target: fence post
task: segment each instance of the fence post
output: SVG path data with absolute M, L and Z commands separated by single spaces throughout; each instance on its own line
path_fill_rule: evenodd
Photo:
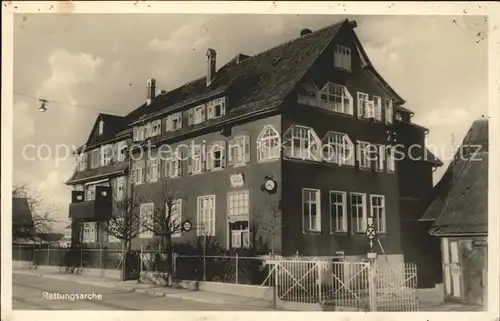
M 239 284 L 239 278 L 238 280 L 239 270 L 239 262 L 238 253 L 236 253 L 236 266 L 235 264 L 236 272 L 235 270 L 236 274 L 236 284 Z
M 280 268 L 280 264 L 276 262 L 275 263 L 275 272 L 274 293 L 274 307 L 276 307 L 278 299 L 279 291 L 279 284 L 278 279 L 279 281 L 279 276 L 278 269 Z
M 369 293 L 369 311 L 374 312 L 376 312 L 377 308 L 376 305 L 377 299 L 376 301 L 377 292 L 375 279 L 376 277 L 376 272 L 375 261 L 373 260 L 368 261 L 369 267 L 368 271 Z
M 173 277 L 176 277 L 177 274 L 176 273 L 177 257 L 178 254 L 175 252 L 173 252 L 172 259 L 172 266 L 173 264 L 172 269 Z
M 321 262 L 318 261 L 316 264 L 318 271 L 318 275 L 317 273 L 318 279 L 317 277 L 318 293 L 319 303 L 322 304 L 323 304 L 322 291 L 322 271 Z

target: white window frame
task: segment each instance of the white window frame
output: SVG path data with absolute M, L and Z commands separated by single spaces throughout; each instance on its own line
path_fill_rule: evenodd
M 125 161 L 126 157 L 125 153 L 123 153 L 123 150 L 127 147 L 127 143 L 126 141 L 122 141 L 118 143 L 117 144 L 117 162 L 121 162 Z
M 330 217 L 330 234 L 339 233 L 348 233 L 347 224 L 347 217 L 348 213 L 347 208 L 347 192 L 341 191 L 330 190 L 329 195 Z M 341 196 L 342 199 L 339 203 L 336 198 L 334 201 L 331 196 Z M 338 217 L 339 207 L 342 215 L 341 219 Z
M 181 173 L 181 159 L 174 153 L 172 153 L 166 157 L 164 161 L 165 162 L 164 169 L 164 173 L 165 177 L 171 178 L 180 177 Z
M 197 223 L 198 227 L 196 230 L 197 236 L 215 236 L 215 223 L 216 215 L 215 217 L 216 205 L 216 195 L 205 195 L 197 197 Z M 204 204 L 205 201 L 212 204 Z
M 321 193 L 319 189 L 303 188 L 302 191 L 302 219 L 303 225 L 302 223 L 304 233 L 309 232 L 321 232 Z M 306 193 L 314 193 L 315 197 L 314 201 L 310 200 L 306 201 Z M 316 208 L 315 218 L 313 219 L 311 213 L 311 209 L 313 204 L 315 204 Z M 309 211 L 307 222 L 306 219 L 306 213 L 304 213 L 304 208 L 307 202 Z M 313 220 L 315 221 L 316 227 L 313 226 Z
M 250 209 L 249 190 L 243 190 L 241 191 L 236 191 L 227 193 L 228 207 L 228 215 L 231 216 L 250 215 Z
M 115 197 L 116 195 L 116 200 L 120 200 L 124 199 L 125 193 L 125 177 L 123 176 L 119 176 L 121 177 L 116 178 L 116 190 Z
M 381 195 L 377 195 L 373 194 L 374 195 L 370 195 L 370 215 L 374 220 L 375 228 L 378 233 L 386 233 L 386 213 L 385 196 Z M 375 198 L 376 199 L 380 200 L 380 205 L 375 205 L 374 202 Z
M 351 65 L 351 48 L 341 45 L 335 45 L 334 50 L 334 67 L 337 68 L 348 71 L 351 71 L 352 66 Z
M 210 145 L 207 151 L 207 168 L 211 170 L 220 170 L 226 167 L 226 153 L 225 142 L 221 141 L 217 141 Z M 221 159 L 216 159 L 215 155 L 215 154 L 219 152 L 221 153 L 220 158 Z
M 82 237 L 84 243 L 93 243 L 97 241 L 97 229 L 96 222 L 84 222 L 83 227 L 83 233 Z
M 353 115 L 353 98 L 348 89 L 344 86 L 329 82 L 320 90 L 319 98 L 322 105 L 320 105 L 324 107 L 335 112 L 344 114 Z
M 91 167 L 92 169 L 100 167 L 100 149 L 94 149 L 90 151 L 91 155 Z
M 246 229 L 231 229 L 230 231 L 230 235 L 231 239 L 230 242 L 231 248 L 246 248 L 250 246 L 250 230 L 249 221 L 241 221 L 243 222 L 247 222 L 248 224 Z
M 386 152 L 386 164 L 387 172 L 389 172 L 394 173 L 396 164 L 395 162 L 394 147 L 390 146 L 391 147 L 385 147 L 384 145 L 384 148 Z
M 82 153 L 78 155 L 79 159 L 79 171 L 85 171 L 87 169 L 88 163 L 88 154 L 86 153 Z
M 150 127 L 151 125 L 150 136 L 151 137 L 157 136 L 161 134 L 161 119 L 153 121 L 152 120 Z
M 366 110 L 369 103 L 370 102 L 368 94 L 363 92 L 357 92 L 357 117 L 360 118 L 366 118 Z
M 247 151 L 247 146 L 249 146 L 250 140 L 250 135 L 239 135 L 234 137 L 229 141 L 228 150 L 228 159 L 232 166 L 236 167 L 246 165 L 249 161 L 250 156 L 249 154 L 250 152 L 249 147 Z
M 323 139 L 323 145 L 322 149 L 323 153 L 323 159 L 325 162 L 337 164 L 341 166 L 344 165 L 351 166 L 355 166 L 355 151 L 354 144 L 347 134 L 333 131 L 329 131 Z M 328 148 L 324 149 L 326 145 Z
M 205 121 L 206 112 L 205 110 L 206 106 L 204 105 L 200 105 L 193 108 L 193 123 L 195 124 L 199 124 Z
M 257 156 L 258 162 L 263 162 L 275 160 L 279 159 L 281 155 L 281 137 L 277 130 L 271 125 L 266 125 L 263 129 L 259 135 L 257 139 Z
M 146 171 L 146 181 L 149 182 L 157 182 L 159 178 L 159 159 L 156 157 L 147 160 Z
M 96 199 L 96 191 L 95 189 L 96 185 L 87 185 L 85 188 L 85 201 L 91 201 Z
M 180 130 L 182 127 L 182 112 L 177 112 L 167 116 L 166 121 L 166 131 L 168 132 Z
M 322 161 L 322 142 L 313 129 L 309 127 L 298 125 L 291 125 L 289 129 L 285 132 L 284 136 L 286 144 L 286 147 L 284 155 L 290 158 L 312 161 Z M 298 141 L 299 145 L 297 148 L 294 144 Z M 316 146 L 315 150 L 311 147 L 308 146 Z
M 172 211 L 170 218 L 170 227 L 172 228 L 174 224 L 178 225 L 180 227 L 182 223 L 183 199 L 176 199 L 172 201 L 174 208 Z M 171 236 L 177 238 L 182 236 L 182 232 L 180 229 L 177 231 L 171 231 Z M 168 201 L 165 205 L 166 213 L 165 211 L 165 216 L 168 216 Z
M 382 120 L 382 100 L 380 96 L 373 96 L 374 110 L 374 119 L 377 121 L 381 122 Z
M 350 194 L 350 210 L 353 228 L 353 233 L 362 233 L 366 232 L 367 226 L 367 214 L 366 193 L 358 193 L 354 192 Z M 354 203 L 354 202 L 355 197 L 361 197 L 362 204 Z M 354 217 L 355 208 L 361 211 L 361 221 L 359 218 L 358 213 Z
M 152 225 L 152 224 L 154 220 L 154 203 L 150 202 L 151 203 L 144 203 L 140 204 L 140 219 L 143 224 Z M 153 238 L 154 234 L 153 231 L 144 229 L 143 230 L 139 235 L 139 238 Z
M 111 164 L 113 156 L 113 145 L 106 145 L 102 146 L 102 152 L 101 165 L 104 166 Z
M 373 148 L 375 151 L 376 155 L 376 159 L 372 160 L 374 163 L 375 171 L 382 172 L 384 171 L 385 153 L 386 153 L 385 149 L 385 145 L 379 144 L 372 144 Z
M 226 99 L 227 98 L 223 97 L 222 98 L 218 98 L 211 101 L 207 103 L 207 119 L 216 119 L 221 117 L 225 115 L 226 113 Z M 220 114 L 217 115 L 216 111 L 217 109 L 218 108 L 219 108 Z
M 145 167 L 145 161 L 136 161 L 134 165 L 135 172 L 134 177 L 134 182 L 136 185 L 144 183 L 145 177 L 144 173 Z
M 391 124 L 393 123 L 393 101 L 394 100 L 386 98 L 388 99 L 385 99 L 385 122 Z
M 370 151 L 371 145 L 369 142 L 363 141 L 357 141 L 357 155 L 358 165 L 360 169 L 370 169 L 371 167 L 371 160 Z
M 203 171 L 203 164 L 204 160 L 203 151 L 203 146 L 201 143 L 200 145 L 194 146 L 191 150 L 191 164 L 192 162 L 191 170 L 191 174 L 195 174 L 202 173 Z

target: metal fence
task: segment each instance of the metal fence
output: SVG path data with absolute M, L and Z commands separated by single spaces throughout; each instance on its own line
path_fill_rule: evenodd
M 119 269 L 122 262 L 122 251 L 119 249 L 114 249 L 100 248 L 96 249 L 82 248 L 66 248 L 54 247 L 38 248 L 35 246 L 13 246 L 13 260 L 22 261 L 29 261 L 35 265 L 42 265 L 68 267 L 90 268 L 113 269 Z
M 178 279 L 217 282 L 238 284 L 261 285 L 264 281 L 269 273 L 270 268 L 266 263 L 267 259 L 261 257 L 233 256 L 222 255 L 218 256 L 188 255 L 174 254 L 173 261 L 173 271 L 174 277 Z
M 276 301 L 315 304 L 319 304 L 326 310 L 383 311 L 418 311 L 417 284 L 417 273 L 415 264 L 405 263 L 400 264 L 360 262 L 331 262 L 316 260 L 285 260 L 269 260 L 267 264 L 272 267 L 263 284 L 275 287 Z

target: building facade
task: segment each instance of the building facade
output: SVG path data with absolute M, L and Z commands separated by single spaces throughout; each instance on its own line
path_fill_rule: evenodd
M 178 191 L 175 220 L 192 222 L 192 230 L 176 233 L 174 242 L 188 241 L 198 236 L 213 236 L 227 248 L 249 246 L 251 235 L 257 235 L 279 255 L 331 256 L 342 255 L 349 259 L 358 260 L 370 250 L 365 230 L 372 221 L 379 240 L 373 250 L 397 261 L 403 261 L 402 236 L 402 217 L 410 210 L 403 200 L 408 193 L 402 186 L 413 177 L 424 180 L 422 189 L 432 189 L 432 169 L 440 164 L 435 158 L 423 158 L 401 168 L 401 161 L 396 161 L 397 137 L 411 131 L 425 151 L 425 129 L 410 122 L 411 111 L 403 107 L 405 102 L 376 71 L 355 34 L 356 22 L 347 20 L 313 32 L 304 28 L 298 38 L 253 56 L 240 54 L 217 70 L 217 52 L 212 49 L 207 50 L 206 75 L 175 89 L 155 95 L 156 85 L 154 78 L 148 81 L 146 102 L 125 117 L 131 140 L 128 150 L 130 167 L 119 172 L 142 202 L 138 208 L 144 220 L 151 220 L 155 211 L 167 208 L 161 195 L 166 185 Z M 133 249 L 154 242 L 155 236 L 148 230 L 133 240 Z M 72 179 L 70 184 L 96 182 L 98 174 L 94 174 L 82 180 Z M 402 145 L 400 152 L 406 154 L 409 145 Z M 412 197 L 417 198 L 427 191 L 417 191 Z M 103 176 L 112 177 L 109 168 Z

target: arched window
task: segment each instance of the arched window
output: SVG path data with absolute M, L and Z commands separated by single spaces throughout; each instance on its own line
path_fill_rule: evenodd
M 287 157 L 305 160 L 321 161 L 322 158 L 321 153 L 321 141 L 313 129 L 309 127 L 293 125 L 284 134 L 285 148 L 284 155 Z
M 320 90 L 320 101 L 321 107 L 332 110 L 336 112 L 348 114 L 353 115 L 353 97 L 345 86 L 339 85 L 332 83 L 328 83 Z
M 99 123 L 99 135 L 102 135 L 103 133 L 104 126 L 104 122 L 101 120 Z
M 272 125 L 266 125 L 258 137 L 257 142 L 257 153 L 258 161 L 265 161 L 277 159 L 280 157 L 281 139 L 280 135 Z
M 355 157 L 354 153 L 354 145 L 353 143 L 347 134 L 331 131 L 327 133 L 323 139 L 323 160 L 330 163 L 334 163 L 340 165 L 345 165 L 354 166 Z

